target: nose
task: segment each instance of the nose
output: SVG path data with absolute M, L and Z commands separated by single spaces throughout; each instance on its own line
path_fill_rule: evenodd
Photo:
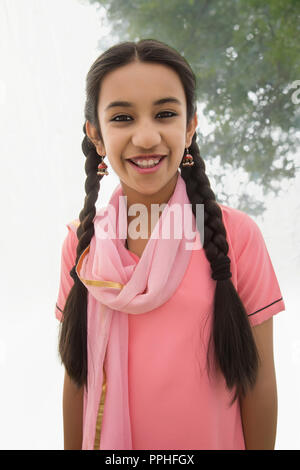
M 137 148 L 142 148 L 149 149 L 156 148 L 161 142 L 161 136 L 159 131 L 156 126 L 151 125 L 148 120 L 147 122 L 142 123 L 138 126 L 135 127 L 134 133 L 132 137 L 132 141 L 133 145 Z

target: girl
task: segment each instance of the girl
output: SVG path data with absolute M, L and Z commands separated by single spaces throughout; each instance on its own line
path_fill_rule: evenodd
M 67 224 L 69 230 L 62 249 L 61 282 L 55 312 L 61 323 L 59 351 L 65 370 L 63 404 L 65 449 L 273 449 L 276 435 L 277 399 L 273 352 L 272 315 L 286 309 L 263 237 L 256 223 L 245 213 L 216 202 L 196 140 L 195 76 L 185 59 L 174 49 L 156 40 L 142 40 L 137 43 L 125 42 L 110 48 L 95 61 L 87 76 L 83 153 L 86 157 L 85 203 L 78 220 Z M 108 173 L 103 160 L 106 154 L 120 181 L 110 198 L 108 207 L 95 212 L 101 178 Z M 186 222 L 183 209 L 172 226 L 170 222 L 174 207 L 182 209 L 188 205 L 192 217 L 192 228 Z M 135 237 L 135 208 L 143 215 L 138 221 L 143 236 Z M 184 228 L 182 237 L 174 237 L 174 226 Z M 158 204 L 162 214 L 153 222 L 153 213 Z M 161 231 L 171 225 L 169 238 L 161 236 Z M 197 211 L 199 207 L 204 209 L 202 220 Z M 187 249 L 187 242 L 192 239 L 192 249 Z

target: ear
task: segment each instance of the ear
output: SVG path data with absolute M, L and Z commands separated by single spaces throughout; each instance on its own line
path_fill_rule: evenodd
M 94 145 L 95 145 L 97 153 L 101 156 L 105 156 L 106 152 L 105 153 L 105 148 L 100 138 L 99 137 L 96 127 L 93 125 L 87 120 L 86 123 L 86 131 L 87 135 Z
M 192 140 L 192 138 L 196 130 L 198 122 L 197 118 L 197 114 L 195 113 L 189 124 L 187 128 L 186 141 L 186 148 L 190 147 Z

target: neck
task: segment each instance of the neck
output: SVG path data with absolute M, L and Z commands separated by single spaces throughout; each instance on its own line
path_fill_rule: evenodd
M 175 189 L 178 180 L 179 172 L 177 171 L 173 178 L 158 192 L 151 195 L 143 194 L 127 186 L 124 182 L 120 181 L 122 188 L 124 196 L 127 196 L 127 209 L 128 213 L 132 205 L 137 204 L 143 204 L 147 209 L 149 233 L 148 235 L 151 236 L 151 232 L 154 227 L 150 230 L 151 213 L 152 204 L 157 204 L 159 205 L 168 203 Z M 140 215 L 137 211 L 136 214 L 137 215 L 127 216 L 128 224 L 138 216 Z M 160 211 L 159 216 L 160 218 L 161 213 Z
M 133 189 L 125 184 L 124 182 L 120 181 L 122 188 L 124 196 L 127 196 L 127 208 L 129 209 L 132 205 L 137 204 L 142 204 L 146 206 L 148 210 L 151 210 L 151 204 L 160 204 L 167 203 L 170 199 L 175 189 L 179 173 L 178 171 L 174 176 L 159 192 L 149 195 L 141 193 Z

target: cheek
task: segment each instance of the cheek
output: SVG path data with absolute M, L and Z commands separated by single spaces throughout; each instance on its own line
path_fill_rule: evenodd
M 109 158 L 108 159 L 110 165 L 115 174 L 121 176 L 124 172 L 128 171 L 128 165 L 129 165 L 122 157 L 122 153 L 115 153 L 113 154 L 111 153 Z
M 172 143 L 173 150 L 175 147 L 176 149 L 176 153 L 181 153 L 182 149 L 186 148 L 185 147 L 185 140 L 186 138 L 185 127 L 181 125 L 179 125 L 172 129 L 172 132 L 169 137 Z
M 108 148 L 110 152 L 111 159 L 112 159 L 114 164 L 119 166 L 124 164 L 124 160 L 123 159 L 124 155 L 126 155 L 126 148 L 128 148 L 128 139 L 126 139 L 124 135 L 122 136 L 121 132 L 116 132 L 114 133 L 110 133 L 109 140 L 108 139 L 109 144 Z

